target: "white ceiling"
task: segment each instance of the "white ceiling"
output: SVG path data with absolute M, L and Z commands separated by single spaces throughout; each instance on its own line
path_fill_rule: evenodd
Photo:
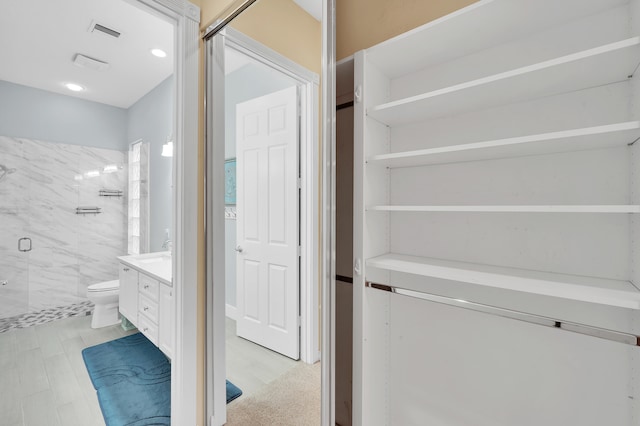
M 174 50 L 173 25 L 159 17 L 137 7 L 129 0 L 0 0 L 0 80 L 124 108 L 129 107 L 173 73 Z M 77 67 L 72 61 L 77 53 L 110 63 L 106 72 Z M 302 8 L 315 18 L 320 21 L 322 0 L 293 0 Z M 122 33 L 118 39 L 99 32 L 89 32 L 93 21 Z M 79 84 L 87 89 L 82 92 L 71 92 L 63 85 L 69 82 Z M 159 59 L 150 54 L 151 48 L 160 48 L 167 52 L 167 58 Z M 240 59 L 235 67 L 243 65 Z
M 322 14 L 322 0 L 294 0 L 296 4 L 297 4 L 317 20 L 321 22 Z
M 123 0 L 0 0 L 2 10 L 0 14 L 0 79 L 19 84 L 124 108 L 129 107 L 173 73 L 173 25 Z M 76 66 L 71 62 L 77 52 L 110 63 L 110 68 L 104 72 Z M 88 32 L 92 20 L 122 33 L 117 39 L 98 32 Z M 74 93 L 63 87 L 66 82 L 74 82 L 87 88 L 84 92 Z M 150 54 L 151 48 L 160 48 L 167 52 L 167 58 L 161 59 Z

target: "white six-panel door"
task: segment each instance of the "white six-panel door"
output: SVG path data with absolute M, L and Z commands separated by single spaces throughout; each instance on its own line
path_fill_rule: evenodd
M 238 104 L 236 112 L 237 194 L 237 335 L 295 359 L 299 359 L 299 265 L 298 136 L 297 86 Z

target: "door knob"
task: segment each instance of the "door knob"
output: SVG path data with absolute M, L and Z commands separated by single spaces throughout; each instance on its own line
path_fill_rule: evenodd
M 235 248 L 235 252 L 236 251 L 240 253 L 241 253 L 243 252 L 243 248 L 239 245 Z

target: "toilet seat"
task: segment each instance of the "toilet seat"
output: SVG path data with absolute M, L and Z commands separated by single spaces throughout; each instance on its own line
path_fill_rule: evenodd
M 107 281 L 90 285 L 88 286 L 87 291 L 92 293 L 97 292 L 103 292 L 115 290 L 119 289 L 119 280 L 113 280 L 111 281 Z

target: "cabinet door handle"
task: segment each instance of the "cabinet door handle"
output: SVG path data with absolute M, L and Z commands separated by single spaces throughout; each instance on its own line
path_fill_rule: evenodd
M 149 310 L 148 309 L 148 307 L 146 306 L 142 309 L 145 311 Z
M 130 269 L 126 267 L 124 268 L 123 269 L 124 272 L 128 272 Z
M 145 332 L 147 332 L 149 330 L 148 327 L 146 327 L 142 330 Z
M 148 289 L 149 287 L 149 285 L 144 285 L 144 289 Z

